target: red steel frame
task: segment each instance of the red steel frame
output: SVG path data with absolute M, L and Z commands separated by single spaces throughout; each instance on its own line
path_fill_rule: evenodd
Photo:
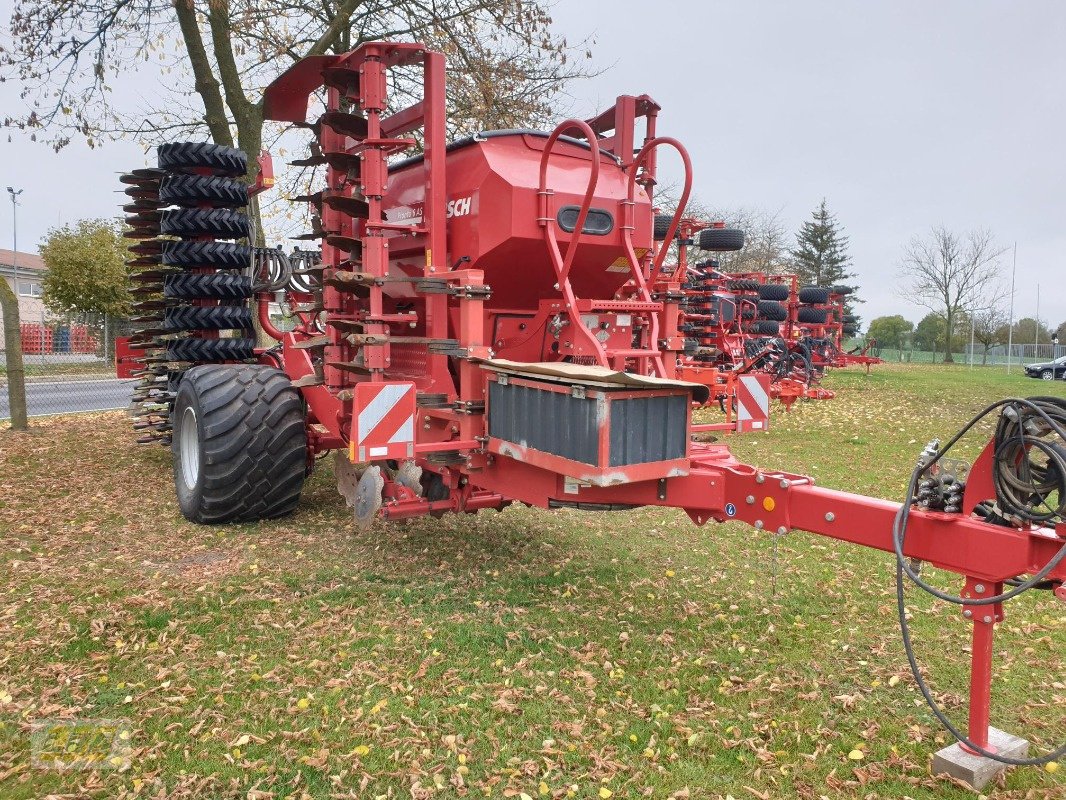
M 616 507 L 649 505 L 683 509 L 697 525 L 734 520 L 781 534 L 799 529 L 891 553 L 899 504 L 817 487 L 809 477 L 742 464 L 725 445 L 692 442 L 682 462 L 618 467 L 622 480 L 613 485 L 572 485 L 578 465 L 547 453 L 518 452 L 487 436 L 484 409 L 487 382 L 494 376 L 480 362 L 493 356 L 486 338 L 485 284 L 482 270 L 449 267 L 446 219 L 444 57 L 418 44 L 370 43 L 349 54 L 305 59 L 266 91 L 266 118 L 304 123 L 308 95 L 333 76 L 326 109 L 339 110 L 344 98 L 366 115 L 366 136 L 356 140 L 320 122 L 323 154 L 359 158 L 358 174 L 329 165 L 321 209 L 323 289 L 320 308 L 313 296 L 297 297 L 297 330 L 282 334 L 269 325 L 266 296 L 259 299 L 263 327 L 283 343 L 278 361 L 303 392 L 309 411 L 309 446 L 313 452 L 348 447 L 356 382 L 387 380 L 396 328 L 415 326 L 423 341 L 455 340 L 455 353 L 428 353 L 423 372 L 412 379 L 420 391 L 443 393 L 446 402 L 417 408 L 415 460 L 425 470 L 440 474 L 450 496 L 433 502 L 387 480 L 382 517 L 399 519 L 442 511 L 464 512 L 501 507 L 514 500 L 541 507 L 576 503 Z M 686 166 L 685 199 L 692 185 L 688 157 L 680 143 L 655 135 L 658 107 L 650 98 L 625 96 L 593 121 L 567 120 L 553 131 L 541 155 L 536 214 L 558 283 L 559 297 L 547 305 L 569 316 L 581 352 L 603 366 L 669 378 L 690 376 L 676 367 L 681 338 L 677 327 L 682 274 L 664 277 L 665 244 L 653 257 L 651 242 L 634 240 L 643 214 L 650 218 L 657 146 L 666 144 L 678 150 Z M 998 592 L 1005 580 L 1042 569 L 1066 541 L 1066 527 L 1018 529 L 990 525 L 968 514 L 912 510 L 904 554 L 962 575 L 968 591 Z M 570 283 L 572 265 L 586 238 L 583 228 L 604 169 L 623 169 L 630 190 L 618 209 L 626 257 L 632 274 L 621 298 L 591 300 L 578 297 Z M 574 231 L 565 249 L 558 236 L 548 170 L 563 135 L 582 136 L 590 151 L 590 174 Z M 390 179 L 386 157 L 412 144 L 401 136 L 422 129 L 424 198 L 422 221 L 414 226 L 385 222 L 381 207 Z M 964 609 L 974 626 L 969 737 L 987 747 L 993 623 L 1002 619 L 1002 610 Z M 595 310 L 641 315 L 646 322 L 639 347 L 606 347 L 581 324 L 581 313 Z M 386 117 L 385 72 L 398 65 L 422 65 L 425 98 Z M 421 276 L 390 277 L 389 247 L 401 240 L 425 253 Z M 382 290 L 389 280 L 409 280 L 423 304 L 413 314 L 399 311 Z M 987 480 L 988 451 L 973 468 L 966 509 L 995 494 Z M 635 158 L 635 122 L 646 118 L 646 136 Z M 418 279 L 441 280 L 447 290 L 422 291 Z M 679 211 L 672 220 L 667 242 L 687 224 Z M 366 199 L 361 219 L 341 210 L 355 208 L 356 194 Z M 1059 584 L 1066 579 L 1066 562 L 1047 577 Z M 615 155 L 618 167 L 601 165 L 600 150 Z M 713 384 L 728 391 L 730 376 L 715 375 Z M 543 387 L 534 374 L 515 378 Z M 691 425 L 690 433 L 719 427 Z M 344 73 L 359 77 L 342 87 Z

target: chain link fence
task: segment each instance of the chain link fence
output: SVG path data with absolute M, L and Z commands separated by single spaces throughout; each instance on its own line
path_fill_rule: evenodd
M 31 416 L 123 409 L 129 406 L 134 379 L 115 377 L 116 339 L 130 335 L 133 327 L 128 320 L 107 315 L 79 315 L 59 316 L 42 313 L 39 319 L 22 318 L 20 328 L 26 380 L 27 413 Z M 0 340 L 0 420 L 10 417 L 6 383 L 6 355 Z
M 1050 361 L 1066 355 L 1066 344 L 1015 344 L 1009 348 L 1005 345 L 997 345 L 986 349 L 980 343 L 976 343 L 971 354 L 968 342 L 963 348 L 952 354 L 954 363 L 981 366 L 1005 367 L 1009 364 L 1016 367 L 1027 364 Z M 916 363 L 929 364 L 945 362 L 945 355 L 942 351 L 934 352 L 910 348 L 901 349 L 874 347 L 869 352 L 892 363 Z

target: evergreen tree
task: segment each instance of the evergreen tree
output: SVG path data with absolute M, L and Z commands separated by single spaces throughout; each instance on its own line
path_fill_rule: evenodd
M 796 237 L 796 247 L 791 251 L 792 267 L 799 278 L 801 285 L 829 286 L 842 284 L 847 285 L 847 281 L 855 275 L 850 271 L 851 259 L 848 253 L 848 240 L 836 218 L 827 208 L 824 198 L 820 205 L 812 214 L 812 219 L 802 225 Z

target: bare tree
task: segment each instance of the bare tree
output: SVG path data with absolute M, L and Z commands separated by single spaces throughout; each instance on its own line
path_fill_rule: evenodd
M 993 347 L 1007 342 L 1008 334 L 1008 315 L 1001 305 L 997 303 L 975 312 L 972 317 L 974 339 L 983 346 L 982 365 L 987 364 L 988 351 Z
M 143 143 L 207 136 L 218 145 L 237 146 L 254 157 L 271 138 L 284 132 L 281 127 L 265 129 L 261 90 L 288 66 L 304 57 L 351 50 L 362 42 L 385 39 L 416 39 L 449 55 L 449 121 L 453 128 L 528 126 L 555 117 L 566 82 L 585 73 L 579 62 L 592 56 L 584 42 L 574 46 L 552 32 L 547 2 L 536 0 L 278 0 L 17 0 L 11 18 L 9 43 L 0 46 L 0 77 L 19 80 L 29 112 L 5 119 L 5 125 L 43 133 L 57 150 L 78 135 L 94 146 L 109 138 L 132 137 Z M 133 66 L 158 63 L 162 77 L 158 98 L 139 108 L 115 103 L 113 89 Z M 392 89 L 393 101 L 407 106 L 419 89 L 401 76 Z
M 745 247 L 738 251 L 713 254 L 719 263 L 721 271 L 728 273 L 757 272 L 779 274 L 788 273 L 789 257 L 789 234 L 781 219 L 781 212 L 757 207 L 715 208 L 697 198 L 691 198 L 686 206 L 685 216 L 710 222 L 723 222 L 729 227 L 741 229 L 745 232 Z M 656 206 L 661 214 L 672 214 L 677 206 L 678 186 L 666 185 L 656 189 Z
M 718 254 L 718 259 L 722 266 L 722 271 L 729 273 L 750 272 L 761 272 L 771 274 L 781 274 L 789 272 L 789 233 L 781 219 L 781 211 L 754 207 L 742 207 L 731 209 L 717 209 L 711 218 L 723 220 L 729 227 L 745 230 L 745 247 L 739 251 Z
M 961 236 L 941 226 L 933 229 L 928 237 L 915 236 L 906 247 L 901 266 L 904 293 L 907 299 L 941 316 L 946 323 L 945 362 L 952 362 L 952 341 L 958 317 L 963 313 L 985 309 L 997 304 L 1002 295 L 999 258 L 1005 250 L 996 246 L 990 230 L 975 230 Z

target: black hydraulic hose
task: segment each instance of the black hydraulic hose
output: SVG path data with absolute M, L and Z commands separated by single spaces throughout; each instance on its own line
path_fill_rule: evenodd
M 1066 743 L 1040 757 L 1021 759 L 1004 756 L 990 751 L 976 744 L 958 729 L 940 708 L 923 678 L 914 652 L 904 600 L 904 574 L 927 593 L 951 603 L 966 605 L 988 605 L 1008 600 L 1044 582 L 1044 578 L 1066 557 L 1066 543 L 1041 571 L 1024 581 L 1010 581 L 1014 588 L 997 596 L 986 598 L 963 598 L 943 592 L 925 582 L 911 569 L 903 552 L 907 523 L 915 489 L 922 473 L 934 464 L 971 429 L 992 411 L 1010 404 L 1020 404 L 1026 406 L 1043 418 L 1059 436 L 1066 440 L 1066 431 L 1032 400 L 1008 399 L 990 405 L 971 420 L 943 447 L 939 449 L 927 463 L 919 464 L 912 473 L 905 500 L 895 518 L 893 526 L 893 541 L 897 561 L 896 580 L 898 617 L 905 651 L 913 676 L 930 709 L 941 724 L 960 742 L 973 751 L 987 758 L 1012 766 L 1037 766 L 1059 760 L 1066 752 Z

